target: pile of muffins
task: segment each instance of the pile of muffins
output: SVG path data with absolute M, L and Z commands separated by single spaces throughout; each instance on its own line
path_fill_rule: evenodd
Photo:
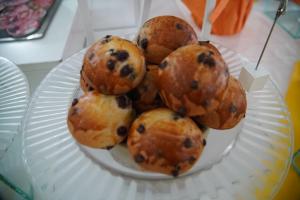
M 206 143 L 203 133 L 203 127 L 218 129 L 228 129 L 234 127 L 245 115 L 247 103 L 245 93 L 238 80 L 230 76 L 228 68 L 217 48 L 208 42 L 199 42 L 195 33 L 191 26 L 182 19 L 172 16 L 161 16 L 150 19 L 143 24 L 135 41 L 130 41 L 114 36 L 109 35 L 93 44 L 87 51 L 84 57 L 80 81 L 80 85 L 85 94 L 78 99 L 74 99 L 70 107 L 67 121 L 70 132 L 79 143 L 93 148 L 110 149 L 122 142 L 127 142 L 127 147 L 135 162 L 144 170 L 168 174 L 175 177 L 191 168 L 199 158 Z

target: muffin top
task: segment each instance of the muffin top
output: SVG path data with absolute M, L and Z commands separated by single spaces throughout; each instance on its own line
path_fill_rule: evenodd
M 160 92 L 161 97 L 168 107 L 181 114 L 191 116 L 202 115 L 217 108 L 220 103 L 220 99 L 228 83 L 229 73 L 228 68 L 221 56 L 215 53 L 209 48 L 203 45 L 195 44 L 191 44 L 180 48 L 173 52 L 163 60 L 159 67 L 157 86 Z
M 146 71 L 145 66 L 145 60 L 142 52 L 136 45 L 129 41 L 115 36 L 106 36 L 106 37 L 98 41 L 89 48 L 84 57 L 83 68 L 82 67 L 81 75 L 88 85 L 94 89 L 104 94 L 113 95 L 123 94 L 126 93 L 137 86 L 142 80 Z
M 221 103 L 217 110 L 211 112 L 199 117 L 198 121 L 203 124 L 211 128 L 220 129 L 227 129 L 232 128 L 245 116 L 247 105 L 246 95 L 244 90 L 238 80 L 231 76 L 230 76 L 228 85 L 222 96 Z
M 70 131 L 78 142 L 85 145 L 92 147 L 99 148 L 106 148 L 109 146 L 113 146 L 118 143 L 122 141 L 127 135 L 127 131 L 132 120 L 133 116 L 132 108 L 130 99 L 124 95 L 118 96 L 114 96 L 104 95 L 94 91 L 92 92 L 88 92 L 86 93 L 78 99 L 74 99 L 72 104 L 69 110 L 68 117 L 68 124 Z
M 197 43 L 197 36 L 192 27 L 185 21 L 177 17 L 173 16 L 159 16 L 151 19 L 145 22 L 141 28 L 137 40 L 138 45 L 143 49 L 146 59 L 148 63 L 158 64 L 169 54 L 173 51 L 182 46 L 193 43 Z
M 169 174 L 176 176 L 192 167 L 192 166 L 199 157 L 202 151 L 204 142 L 201 130 L 197 126 L 191 119 L 182 117 L 170 110 L 165 108 L 159 108 L 144 113 L 136 119 L 130 129 L 127 143 L 130 152 L 136 163 L 140 165 L 143 169 L 153 171 Z

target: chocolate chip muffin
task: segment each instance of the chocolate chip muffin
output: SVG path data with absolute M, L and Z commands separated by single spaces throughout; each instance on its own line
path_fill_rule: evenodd
M 177 17 L 171 16 L 158 16 L 146 21 L 140 30 L 137 38 L 137 42 L 139 46 L 143 49 L 145 57 L 147 62 L 154 64 L 158 64 L 168 55 L 173 51 L 182 46 L 193 43 L 197 43 L 197 36 L 192 27 L 188 23 L 181 19 Z
M 204 45 L 192 44 L 177 49 L 164 59 L 159 65 L 157 86 L 161 96 L 165 104 L 174 111 L 182 115 L 193 116 L 200 116 L 217 109 L 220 104 L 222 95 L 228 85 L 229 73 L 228 68 L 221 56 L 217 54 L 209 48 Z
M 115 145 L 119 143 L 126 138 L 128 130 L 130 124 L 133 119 L 133 115 L 131 102 L 129 98 L 125 95 L 115 96 L 105 95 L 94 91 L 92 92 L 88 92 L 78 99 L 74 99 L 68 113 L 68 117 L 67 121 L 68 127 L 71 133 L 76 140 L 80 143 L 87 146 L 95 148 L 103 148 L 110 149 Z
M 159 93 L 156 85 L 156 81 L 158 74 L 158 66 L 156 65 L 147 65 L 146 70 L 147 68 L 146 74 L 143 80 L 139 85 L 139 86 L 129 93 L 128 96 L 132 99 L 133 103 L 133 108 L 139 113 L 156 108 L 164 106 L 163 105 L 163 103 L 159 95 Z
M 180 174 L 185 172 L 191 168 L 199 158 L 206 143 L 201 131 L 193 121 L 189 118 L 183 117 L 172 111 L 166 108 L 159 108 L 144 113 L 136 119 L 130 129 L 127 142 L 129 151 L 135 161 L 142 169 L 171 175 L 176 177 Z
M 217 110 L 208 113 L 202 116 L 196 118 L 196 121 L 207 126 L 211 128 L 218 129 L 229 129 L 234 127 L 241 119 L 245 117 L 246 110 L 247 106 L 246 94 L 238 80 L 231 76 L 229 79 L 229 83 L 222 97 L 221 102 Z
M 136 45 L 129 41 L 115 36 L 106 36 L 106 37 L 98 41 L 89 48 L 84 57 L 83 66 L 82 70 L 81 75 L 84 81 L 92 88 L 104 94 L 111 95 L 115 95 L 124 94 L 136 87 L 142 80 L 146 71 L 145 66 L 145 60 L 142 51 Z M 84 86 L 82 89 L 86 89 Z

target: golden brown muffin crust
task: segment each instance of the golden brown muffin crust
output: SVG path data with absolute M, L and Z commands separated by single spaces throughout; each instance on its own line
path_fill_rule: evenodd
M 162 61 L 158 74 L 159 78 L 157 82 L 161 97 L 168 107 L 177 112 L 191 116 L 202 115 L 217 108 L 220 102 L 220 98 L 227 85 L 229 76 L 228 67 L 220 56 L 216 54 L 207 47 L 202 45 L 194 44 L 182 47 L 173 52 Z
M 246 94 L 244 90 L 238 80 L 231 76 L 229 80 L 228 86 L 223 94 L 221 103 L 218 109 L 203 116 L 200 116 L 198 119 L 199 122 L 211 128 L 220 129 L 227 129 L 232 128 L 245 116 L 247 105 Z
M 159 16 L 151 19 L 145 22 L 143 26 L 140 30 L 137 40 L 138 45 L 143 49 L 147 62 L 155 64 L 159 64 L 165 57 L 173 51 L 182 46 L 189 44 L 195 43 L 197 42 L 197 38 L 196 34 L 193 29 L 188 23 L 181 19 L 177 17 L 173 16 Z
M 99 148 L 104 148 L 111 147 L 120 142 L 127 136 L 127 130 L 133 118 L 132 108 L 130 100 L 123 95 L 121 96 L 110 96 L 104 95 L 95 91 L 93 92 L 88 92 L 78 99 L 73 100 L 73 102 L 69 110 L 68 117 L 68 126 L 71 133 L 78 142 L 85 145 L 92 147 Z
M 197 126 L 190 118 L 183 118 L 166 108 L 159 108 L 144 113 L 135 120 L 130 130 L 127 143 L 130 152 L 134 159 L 143 169 L 168 174 L 175 176 L 190 169 L 199 157 L 203 149 L 203 145 L 204 141 L 201 130 Z
M 139 85 L 139 86 L 129 93 L 129 98 L 130 96 L 133 101 L 133 106 L 137 111 L 139 113 L 156 108 L 164 106 L 163 105 L 163 103 L 159 95 L 158 89 L 156 85 L 156 83 L 158 76 L 158 66 L 156 65 L 147 65 L 147 71 L 143 80 Z
M 84 62 L 82 72 L 81 74 L 86 82 L 92 87 L 98 91 L 104 94 L 114 95 L 123 94 L 129 91 L 137 86 L 142 80 L 144 76 L 145 72 L 145 60 L 142 52 L 136 45 L 129 41 L 115 36 L 108 36 L 98 41 L 89 48 L 84 57 Z

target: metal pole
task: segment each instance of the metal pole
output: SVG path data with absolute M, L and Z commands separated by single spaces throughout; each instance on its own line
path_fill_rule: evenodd
M 279 17 L 284 14 L 286 10 L 286 6 L 288 2 L 288 0 L 281 0 L 280 5 L 279 3 L 278 11 L 277 9 L 276 15 L 274 19 L 274 21 L 267 38 L 261 53 L 258 60 L 257 64 L 255 68 L 255 70 L 257 70 L 263 55 L 269 40 L 272 33 L 274 27 Z

